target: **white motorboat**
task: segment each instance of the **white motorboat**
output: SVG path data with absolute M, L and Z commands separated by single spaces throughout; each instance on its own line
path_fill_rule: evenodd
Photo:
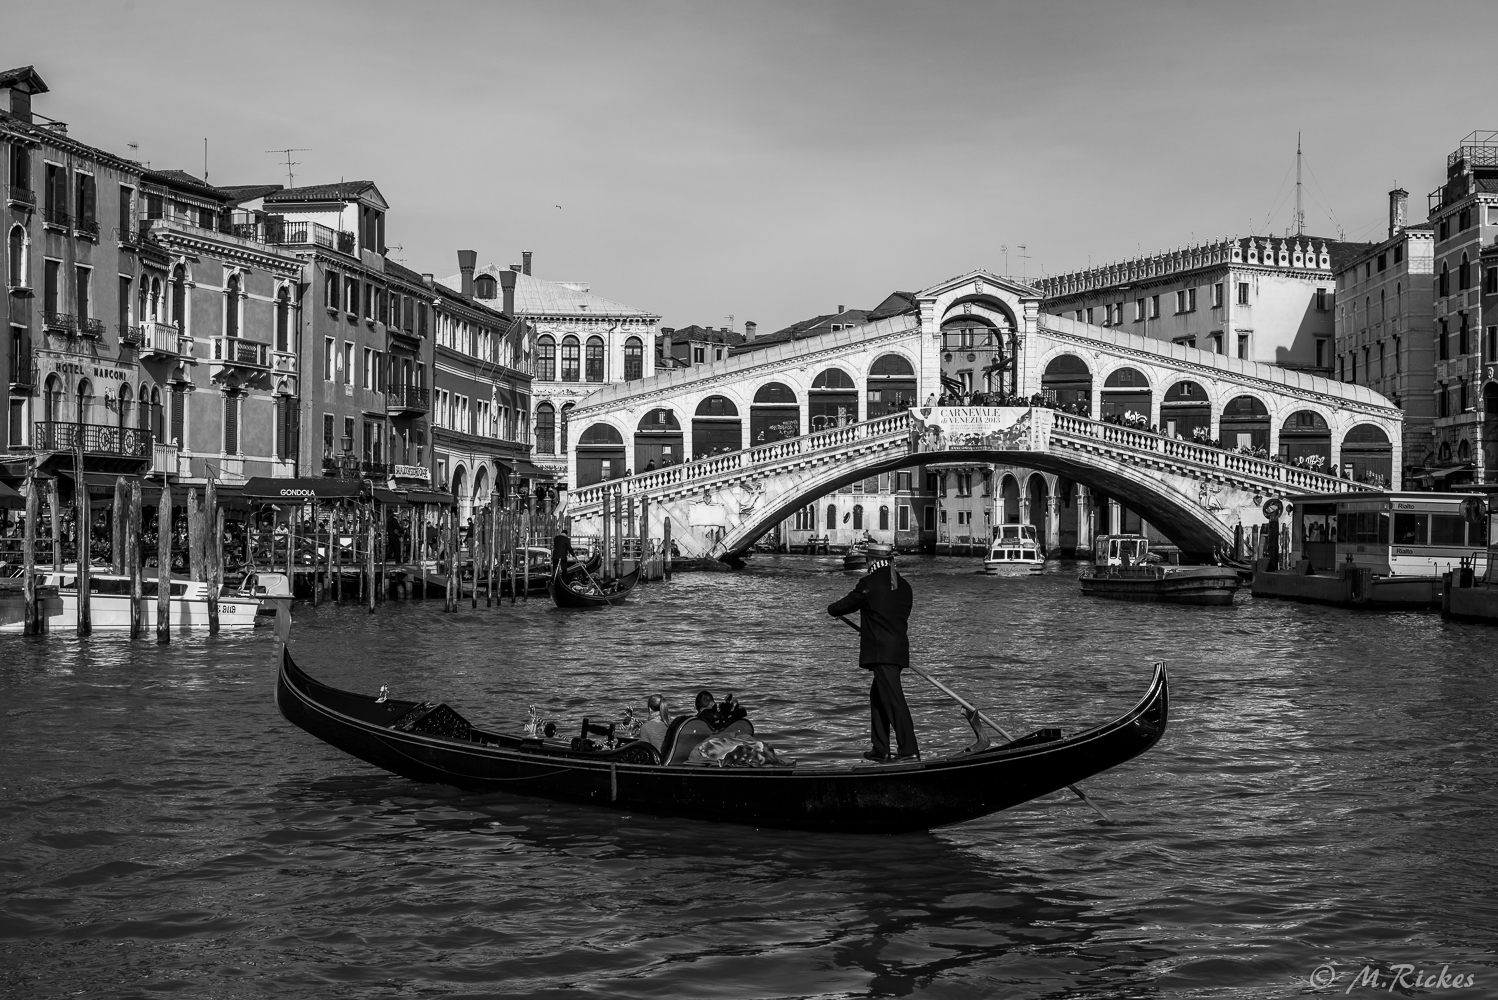
M 90 620 L 94 630 L 128 630 L 130 626 L 130 579 L 128 575 L 105 572 L 90 572 Z M 172 578 L 170 582 L 170 627 L 175 628 L 209 628 L 208 583 Z M 65 568 L 61 572 L 50 570 L 38 572 L 39 582 L 44 587 L 56 587 L 59 604 L 48 603 L 48 630 L 53 631 L 75 628 L 77 624 L 79 599 L 76 568 Z M 218 601 L 219 627 L 223 629 L 253 628 L 261 600 L 224 589 Z M 157 622 L 157 582 L 153 574 L 142 579 L 143 627 L 154 630 Z M 18 632 L 23 629 L 20 621 L 0 625 L 0 631 Z
M 259 615 L 274 616 L 280 601 L 290 601 L 293 596 L 290 580 L 285 572 L 264 571 L 247 574 L 231 598 L 236 602 L 245 602 L 254 601 L 259 604 Z
M 989 575 L 1015 575 L 1041 572 L 1044 562 L 1044 557 L 1040 549 L 1035 526 L 1028 524 L 1003 524 L 996 527 L 984 564 L 985 572 Z

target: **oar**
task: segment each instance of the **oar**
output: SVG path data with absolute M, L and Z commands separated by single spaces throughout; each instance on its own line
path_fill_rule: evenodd
M 988 716 L 967 701 L 950 688 L 927 673 L 917 666 L 911 665 L 911 669 L 950 697 L 961 706 L 999 733 L 1006 741 L 1013 742 L 1014 738 Z M 1103 820 L 1111 822 L 1111 817 L 1079 788 L 1074 784 L 1068 784 L 1066 787 L 1098 813 Z M 845 616 L 838 616 L 840 620 L 856 631 L 861 632 L 858 626 Z

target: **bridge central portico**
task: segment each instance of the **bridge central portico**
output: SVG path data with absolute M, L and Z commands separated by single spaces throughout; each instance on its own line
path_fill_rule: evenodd
M 605 490 L 651 499 L 651 536 L 659 537 L 661 518 L 672 517 L 674 539 L 685 555 L 733 555 L 816 497 L 858 480 L 897 468 L 957 462 L 1006 463 L 1053 473 L 1123 501 L 1191 553 L 1206 554 L 1232 539 L 1234 527 L 1258 524 L 1263 497 L 1348 491 L 1358 486 L 1323 469 L 1397 486 L 1401 414 L 1381 397 L 1361 387 L 1042 314 L 1033 288 L 979 271 L 921 292 L 913 310 L 875 323 L 734 355 L 726 360 L 607 387 L 582 401 L 571 414 L 569 511 L 579 532 L 595 531 Z M 1005 402 L 1034 399 L 1038 406 L 938 406 L 944 370 L 965 360 L 953 328 L 990 328 L 1003 356 L 993 364 Z

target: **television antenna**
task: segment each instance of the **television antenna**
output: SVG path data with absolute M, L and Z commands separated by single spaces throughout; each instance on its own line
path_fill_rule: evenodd
M 1022 263 L 1022 279 L 1027 277 L 1027 262 L 1030 258 L 1026 251 L 1028 246 L 1022 244 L 1017 246 L 1018 253 L 1017 257 L 1026 263 Z
M 263 152 L 272 153 L 284 154 L 286 158 L 285 164 L 288 174 L 288 188 L 294 187 L 294 175 L 292 169 L 295 165 L 300 165 L 301 161 L 294 161 L 290 158 L 292 153 L 300 151 L 311 151 L 311 148 L 286 148 L 288 149 L 268 150 Z

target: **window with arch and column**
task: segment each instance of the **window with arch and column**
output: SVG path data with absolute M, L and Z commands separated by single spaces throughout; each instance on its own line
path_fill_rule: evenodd
M 635 380 L 643 377 L 644 365 L 644 356 L 643 343 L 639 337 L 631 336 L 626 339 L 624 350 L 624 380 Z
M 242 279 L 238 273 L 229 275 L 225 285 L 225 301 L 224 326 L 225 336 L 238 338 L 240 334 L 241 323 Z
M 699 403 L 692 421 L 693 460 L 709 457 L 715 454 L 742 450 L 742 425 L 736 405 L 726 396 L 717 394 L 706 397 Z
M 289 288 L 283 286 L 278 292 L 276 300 L 275 323 L 275 349 L 279 352 L 285 353 L 291 350 L 290 324 L 291 299 Z
M 826 522 L 826 529 L 829 533 L 837 528 L 837 509 L 835 504 L 828 503 L 825 510 Z
M 915 371 L 910 361 L 900 354 L 885 354 L 875 360 L 869 369 L 867 396 L 867 419 L 871 420 L 881 416 L 900 412 L 919 404 Z
M 63 408 L 64 391 L 63 384 L 59 376 L 54 373 L 47 376 L 44 386 L 44 415 L 47 422 L 54 423 L 65 419 Z
M 178 264 L 173 270 L 170 282 L 170 323 L 175 326 L 179 335 L 186 335 L 188 331 L 187 323 L 186 288 L 187 279 L 184 265 Z
M 539 381 L 555 381 L 557 376 L 556 364 L 557 360 L 556 340 L 551 335 L 544 335 L 537 339 L 535 378 Z
M 828 368 L 819 373 L 814 379 L 808 397 L 809 431 L 814 432 L 857 422 L 859 413 L 858 397 L 855 382 L 849 374 L 840 368 Z
M 131 413 L 133 402 L 133 392 L 129 383 L 122 383 L 118 391 L 117 409 L 118 425 L 123 429 L 130 427 Z
M 576 336 L 569 335 L 563 339 L 561 347 L 561 381 L 570 382 L 580 382 L 581 368 L 581 344 Z
M 587 427 L 579 438 L 577 446 L 577 488 L 622 477 L 625 471 L 625 451 L 623 438 L 619 431 L 610 424 L 598 423 Z
M 799 413 L 799 402 L 793 390 L 783 383 L 772 382 L 761 386 L 756 392 L 750 409 L 750 445 L 753 447 L 799 436 L 800 432 Z
M 586 343 L 585 364 L 585 381 L 598 383 L 604 381 L 605 375 L 604 352 L 604 343 L 602 338 L 598 336 L 591 336 Z
M 549 401 L 539 404 L 536 411 L 534 433 L 535 447 L 537 454 L 551 455 L 556 453 L 556 409 Z

